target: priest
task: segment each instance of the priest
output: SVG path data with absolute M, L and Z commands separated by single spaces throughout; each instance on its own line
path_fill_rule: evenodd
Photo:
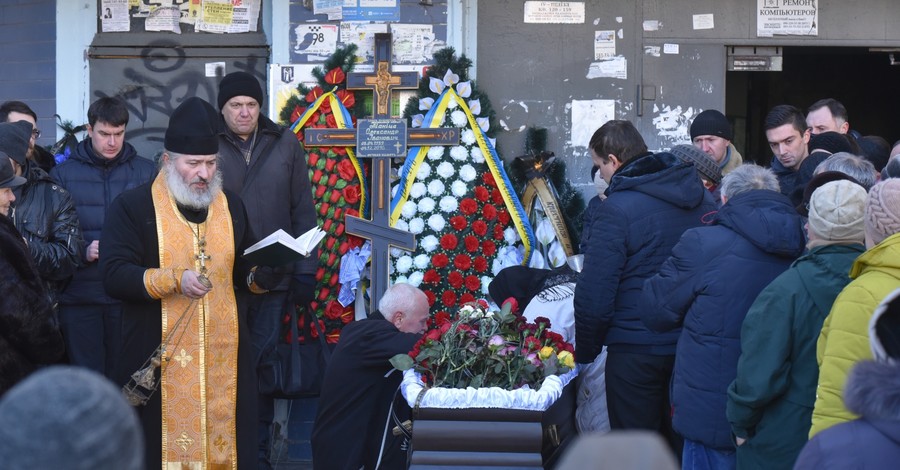
M 206 101 L 193 97 L 184 101 L 172 114 L 165 135 L 161 172 L 152 182 L 121 194 L 110 207 L 100 240 L 106 254 L 101 260 L 104 285 L 108 294 L 123 301 L 123 346 L 117 378 L 141 418 L 146 448 L 146 468 L 253 468 L 256 464 L 256 386 L 243 298 L 250 269 L 239 255 L 254 241 L 243 204 L 237 195 L 222 190 L 222 177 L 217 168 L 218 136 L 218 113 Z

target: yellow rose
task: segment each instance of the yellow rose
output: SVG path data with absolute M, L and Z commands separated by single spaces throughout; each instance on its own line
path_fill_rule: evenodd
M 571 352 L 563 350 L 565 351 L 560 351 L 557 355 L 558 362 L 563 365 L 571 369 L 575 367 L 574 358 Z
M 543 360 L 547 359 L 548 358 L 554 354 L 554 349 L 550 346 L 545 346 L 540 349 L 539 353 L 539 357 Z

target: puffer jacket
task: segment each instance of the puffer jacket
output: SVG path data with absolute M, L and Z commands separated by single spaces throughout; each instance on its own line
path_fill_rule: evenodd
M 83 253 L 84 245 L 76 211 L 71 194 L 29 159 L 22 171 L 28 182 L 14 190 L 16 198 L 10 217 L 18 230 L 27 241 L 29 250 L 34 260 L 41 278 L 47 283 L 49 293 L 55 302 L 59 293 L 74 273 L 79 265 Z
M 733 450 L 730 426 L 725 417 L 727 387 L 735 377 L 740 348 L 740 332 L 744 317 L 759 293 L 803 252 L 805 246 L 801 219 L 787 197 L 771 190 L 752 190 L 731 197 L 717 213 L 711 226 L 687 230 L 657 274 L 646 281 L 639 305 L 644 323 L 651 330 L 660 332 L 679 331 L 671 389 L 674 429 L 683 437 L 720 450 Z
M 838 296 L 823 326 L 817 345 L 817 358 L 819 366 L 819 376 L 810 432 L 810 438 L 831 426 L 854 419 L 856 416 L 845 408 L 842 402 L 843 390 L 850 367 L 857 362 L 872 358 L 868 332 L 869 321 L 877 305 L 891 292 L 900 286 L 900 234 L 894 234 L 858 257 L 850 272 L 850 277 L 854 279 Z
M 97 156 L 93 150 L 91 139 L 89 138 L 79 143 L 71 157 L 52 169 L 50 176 L 70 191 L 73 198 L 84 240 L 85 246 L 99 239 L 107 211 L 113 200 L 124 191 L 139 186 L 152 180 L 156 173 L 156 167 L 150 160 L 140 157 L 132 145 L 125 143 L 119 155 L 112 160 Z M 81 265 L 60 297 L 60 303 L 68 305 L 101 304 L 113 304 L 119 302 L 107 295 L 102 283 L 102 276 L 98 262 L 86 262 L 84 249 L 79 256 Z
M 645 280 L 657 272 L 685 230 L 702 225 L 704 215 L 715 210 L 715 204 L 691 165 L 666 152 L 637 157 L 618 169 L 613 176 L 604 202 L 592 205 L 593 218 L 585 247 L 585 261 L 575 289 L 576 359 L 578 363 L 591 363 L 600 353 L 603 346 L 607 345 L 610 352 L 617 351 L 656 355 L 674 355 L 679 332 L 656 333 L 648 329 L 640 320 L 644 312 L 638 306 Z
M 792 266 L 762 291 L 748 312 L 741 330 L 741 352 L 735 379 L 729 387 L 726 415 L 736 436 L 747 439 L 737 450 L 737 469 L 790 469 L 807 440 L 818 378 L 815 345 L 823 323 L 840 291 L 850 282 L 849 273 L 852 263 L 866 249 L 860 244 L 847 245 L 827 245 L 814 248 L 794 262 Z
M 258 123 L 258 129 L 249 163 L 245 159 L 236 138 L 223 122 L 219 138 L 219 161 L 224 180 L 224 188 L 239 194 L 245 204 L 251 227 L 257 237 L 262 238 L 280 229 L 296 237 L 314 227 L 317 223 L 305 155 L 295 135 L 289 130 L 278 125 L 261 114 Z M 314 275 L 317 267 L 318 256 L 312 255 L 294 264 L 294 275 Z M 281 283 L 269 290 L 287 290 L 290 280 L 288 275 Z

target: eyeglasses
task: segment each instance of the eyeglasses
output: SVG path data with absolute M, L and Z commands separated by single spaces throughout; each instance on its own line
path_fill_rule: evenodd
M 40 138 L 41 134 L 41 131 L 42 130 L 34 128 L 32 132 L 32 136 L 35 138 Z

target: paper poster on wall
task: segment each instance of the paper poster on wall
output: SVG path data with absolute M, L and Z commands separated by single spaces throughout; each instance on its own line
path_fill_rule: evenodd
M 158 7 L 150 11 L 145 21 L 145 31 L 167 31 L 181 34 L 180 22 L 181 14 L 179 7 L 175 6 L 168 6 L 166 7 Z
M 342 13 L 344 21 L 400 21 L 400 11 L 399 0 L 356 0 L 352 2 L 345 1 Z
M 818 0 L 757 0 L 757 37 L 771 37 L 777 35 L 817 36 L 818 14 Z
M 585 2 L 532 1 L 526 1 L 524 4 L 524 23 L 563 24 L 583 24 L 585 21 Z
M 392 60 L 394 64 L 423 64 L 432 61 L 436 41 L 432 24 L 395 24 L 391 26 L 392 39 L 393 43 L 392 48 L 393 57 Z M 439 49 L 444 46 L 442 41 Z
M 696 14 L 692 16 L 692 25 L 694 30 L 699 30 L 714 29 L 714 14 Z
M 615 56 L 616 54 L 615 35 L 615 31 L 611 30 L 605 31 L 595 31 L 594 50 L 594 59 L 598 60 Z
M 214 33 L 241 33 L 255 31 L 259 13 L 259 0 L 202 0 L 200 19 L 197 23 L 196 30 Z
M 623 56 L 617 56 L 604 59 L 590 64 L 586 78 L 590 79 L 599 78 L 606 78 L 627 79 L 627 59 Z
M 601 100 L 573 100 L 571 107 L 571 126 L 570 145 L 578 147 L 588 147 L 591 137 L 596 130 L 608 121 L 614 119 L 615 113 L 615 100 Z
M 128 0 L 103 0 L 100 7 L 101 19 L 101 30 L 104 32 L 126 32 L 130 31 L 130 18 L 128 12 Z
M 324 61 L 336 50 L 338 37 L 338 26 L 329 24 L 301 24 L 296 27 L 294 31 L 294 36 L 292 39 L 294 54 L 309 54 L 308 61 Z
M 374 35 L 377 33 L 383 33 L 388 32 L 388 24 L 373 24 L 362 22 L 351 22 L 345 21 L 340 24 L 340 42 L 343 44 L 353 43 L 357 45 L 357 55 L 360 61 L 367 62 L 374 60 Z
M 313 13 L 317 15 L 320 14 L 326 14 L 329 20 L 339 20 L 343 17 L 342 13 L 344 0 L 313 0 Z
M 317 82 L 311 71 L 318 65 L 312 64 L 270 64 L 268 74 L 268 94 L 269 98 L 268 105 L 268 117 L 274 121 L 279 123 L 279 115 L 282 109 L 286 104 L 290 97 L 298 95 L 297 87 L 302 83 L 310 87 L 314 87 Z

